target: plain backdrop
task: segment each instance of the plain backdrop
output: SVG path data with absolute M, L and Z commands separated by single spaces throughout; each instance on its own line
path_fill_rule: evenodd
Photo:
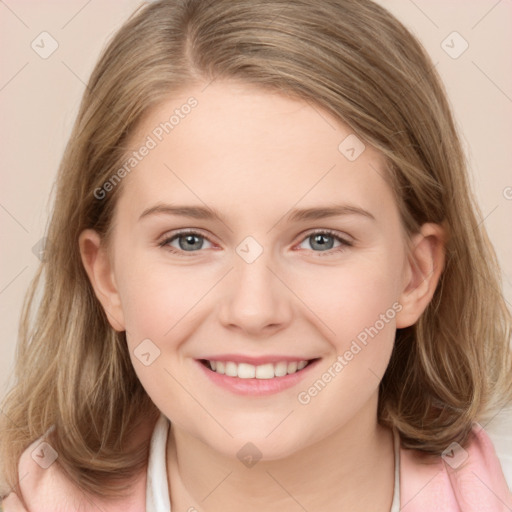
M 90 73 L 104 44 L 135 8 L 141 4 L 140 0 L 99 1 L 95 0 L 6 0 L 0 2 L 0 150 L 1 172 L 0 205 L 1 246 L 0 285 L 0 397 L 12 381 L 19 316 L 24 295 L 38 266 L 37 247 L 44 234 L 51 205 L 50 199 L 58 165 Z M 470 163 L 471 178 L 483 215 L 483 222 L 495 246 L 503 271 L 503 289 L 508 302 L 512 305 L 512 149 L 512 0 L 379 0 L 417 36 L 426 48 L 444 81 Z M 512 432 L 512 416 L 501 411 L 485 428 L 492 434 L 503 463 L 512 469 L 512 459 L 499 448 L 512 441 L 504 432 Z

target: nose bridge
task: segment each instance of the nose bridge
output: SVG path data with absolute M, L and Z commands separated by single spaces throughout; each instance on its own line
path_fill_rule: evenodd
M 235 325 L 245 331 L 256 331 L 271 325 L 275 327 L 283 325 L 290 321 L 291 312 L 290 297 L 286 292 L 286 288 L 274 274 L 276 265 L 272 257 L 273 251 L 266 248 L 253 237 L 248 235 L 237 247 L 233 262 L 234 268 L 228 286 L 221 309 L 221 320 L 226 326 Z

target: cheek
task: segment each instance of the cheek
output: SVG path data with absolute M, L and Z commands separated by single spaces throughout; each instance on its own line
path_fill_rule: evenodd
M 384 273 L 384 267 L 361 268 L 361 272 L 340 272 L 334 279 L 332 275 L 315 282 L 317 286 L 310 288 L 309 298 L 322 322 L 316 321 L 317 325 L 326 324 L 329 329 L 323 329 L 325 337 L 330 344 L 323 361 L 299 391 L 297 401 L 301 404 L 304 421 L 314 422 L 313 417 L 322 417 L 324 423 L 322 428 L 328 429 L 348 421 L 377 391 L 380 381 L 386 370 L 394 344 L 395 330 L 395 317 L 401 306 L 397 301 L 397 293 L 392 269 Z
M 195 323 L 194 314 L 201 309 L 194 306 L 211 286 L 208 279 L 202 279 L 195 275 L 195 280 L 189 270 L 184 268 L 175 268 L 171 270 L 167 265 L 155 266 L 141 258 L 129 264 L 128 271 L 123 276 L 121 290 L 123 312 L 125 317 L 128 346 L 133 367 L 142 385 L 157 407 L 166 413 L 178 425 L 189 415 L 190 403 L 188 395 L 182 389 L 193 389 L 193 382 L 189 382 L 187 367 L 180 351 L 181 342 L 189 337 Z M 198 282 L 203 283 L 204 292 Z
M 312 320 L 328 342 L 322 363 L 302 389 L 303 394 L 298 397 L 300 404 L 310 403 L 334 423 L 351 414 L 375 392 L 387 367 L 394 343 L 395 331 L 395 319 L 402 306 L 397 302 L 399 288 L 398 284 L 400 267 L 395 264 L 396 258 L 390 252 L 383 252 L 380 257 L 360 258 L 350 266 L 326 269 L 315 273 L 314 285 L 304 280 L 298 293 L 318 318 Z M 332 407 L 332 403 L 344 403 L 344 408 Z
M 172 269 L 164 265 L 145 265 L 142 260 L 140 264 L 132 264 L 124 274 L 122 280 L 121 295 L 122 305 L 127 331 L 135 336 L 158 340 L 169 339 L 181 323 L 187 323 L 194 306 L 202 296 L 206 294 L 211 285 L 207 279 L 202 279 L 189 268 L 184 267 Z
M 322 332 L 340 350 L 344 349 L 347 341 L 355 338 L 366 329 L 376 325 L 379 331 L 393 330 L 397 306 L 396 301 L 399 296 L 397 283 L 399 278 L 397 270 L 384 259 L 380 261 L 374 259 L 369 265 L 362 261 L 350 266 L 316 269 L 314 279 L 302 279 L 295 282 L 294 291 L 301 297 L 317 318 L 315 325 L 323 324 Z

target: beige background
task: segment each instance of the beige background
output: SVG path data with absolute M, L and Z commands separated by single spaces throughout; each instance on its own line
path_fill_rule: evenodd
M 0 116 L 1 152 L 0 224 L 2 236 L 0 276 L 0 309 L 2 332 L 0 340 L 0 396 L 4 394 L 10 380 L 14 359 L 19 315 L 24 294 L 39 262 L 31 249 L 43 236 L 49 210 L 49 201 L 57 167 L 88 77 L 105 42 L 139 4 L 140 0 L 99 1 L 95 0 L 61 0 L 45 1 L 5 0 L 0 3 Z M 484 217 L 484 223 L 496 248 L 503 270 L 503 285 L 507 301 L 512 305 L 512 238 L 511 234 L 512 202 L 512 58 L 512 2 L 508 0 L 379 0 L 422 40 L 445 82 L 471 164 L 472 177 Z M 42 31 L 48 32 L 58 43 L 58 49 L 45 60 L 31 48 L 32 40 L 38 42 Z M 505 428 L 505 415 L 501 412 L 489 425 L 498 444 L 506 441 L 498 433 Z M 442 47 L 454 54 L 463 48 L 464 41 L 457 35 L 446 38 L 455 30 L 470 46 L 457 58 L 452 58 Z M 512 475 L 512 460 L 503 455 L 503 463 L 508 465 Z M 512 433 L 512 421 L 509 415 L 509 429 Z

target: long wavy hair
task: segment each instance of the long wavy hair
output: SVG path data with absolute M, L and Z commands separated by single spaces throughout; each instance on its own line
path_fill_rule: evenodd
M 444 223 L 450 234 L 446 249 L 446 265 L 431 303 L 415 325 L 397 331 L 394 352 L 379 389 L 378 422 L 398 429 L 404 446 L 439 454 L 454 440 L 464 445 L 472 423 L 512 400 L 510 337 L 511 316 L 502 296 L 500 270 L 468 181 L 466 161 L 443 85 L 429 56 L 414 36 L 388 11 L 369 0 L 160 0 L 140 7 L 112 38 L 92 73 L 59 168 L 55 201 L 47 229 L 48 245 L 42 263 L 28 291 L 22 313 L 13 386 L 3 400 L 0 427 L 1 471 L 6 490 L 17 483 L 17 462 L 25 447 L 50 429 L 47 440 L 59 454 L 57 461 L 71 480 L 91 495 L 116 496 L 126 491 L 129 481 L 147 464 L 149 440 L 140 446 L 130 442 L 143 419 L 155 421 L 159 413 L 140 383 L 131 364 L 124 333 L 113 331 L 84 271 L 77 241 L 81 231 L 91 227 L 108 239 L 113 211 L 123 184 L 99 201 L 94 194 L 126 160 L 128 141 L 147 111 L 186 86 L 218 80 L 235 80 L 299 99 L 329 112 L 383 154 L 406 232 L 411 236 L 425 222 Z

